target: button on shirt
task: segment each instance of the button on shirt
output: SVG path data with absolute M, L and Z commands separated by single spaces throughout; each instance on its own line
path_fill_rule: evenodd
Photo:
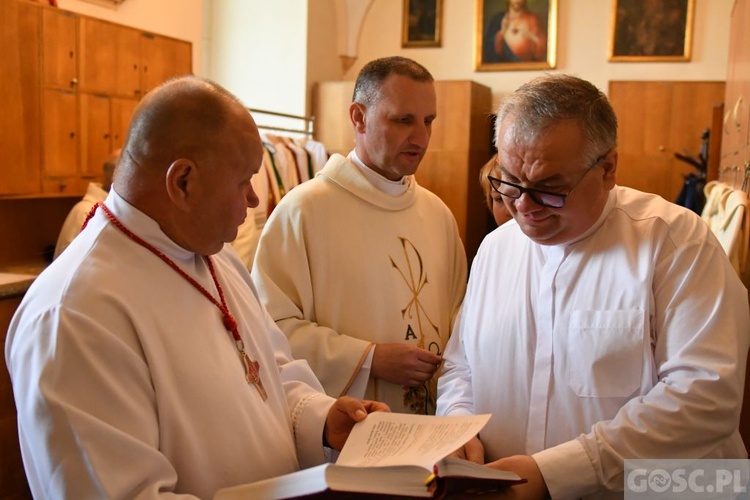
M 488 462 L 516 454 L 534 455 L 553 498 L 576 498 L 597 492 L 622 490 L 624 458 L 746 458 L 738 427 L 750 330 L 747 293 L 717 241 L 701 218 L 660 198 L 626 188 L 615 187 L 598 222 L 578 240 L 563 245 L 543 246 L 528 239 L 513 220 L 487 236 L 475 259 L 462 312 L 446 350 L 444 371 L 439 383 L 438 414 L 493 414 L 480 436 Z

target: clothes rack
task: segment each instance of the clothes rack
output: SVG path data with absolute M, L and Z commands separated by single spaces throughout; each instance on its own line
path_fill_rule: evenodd
M 314 138 L 314 117 L 247 107 L 246 109 L 252 114 L 260 131 L 263 144 L 263 159 L 256 175 L 252 176 L 251 182 L 258 201 L 257 206 L 249 208 L 244 222 L 240 225 L 236 239 L 232 243 L 237 254 L 247 268 L 251 270 L 260 235 L 270 214 L 286 193 L 299 184 L 313 178 L 318 171 L 323 168 L 328 159 L 325 146 Z M 289 134 L 274 134 L 270 132 L 284 132 Z
M 299 127 L 286 127 L 275 125 L 268 125 L 260 123 L 256 123 L 259 129 L 264 130 L 273 131 L 288 132 L 302 134 L 307 137 L 312 138 L 314 134 L 314 127 L 315 117 L 313 116 L 297 115 L 248 107 L 247 109 L 253 114 L 254 118 L 258 114 L 292 120 L 298 123 L 301 121 L 302 125 Z

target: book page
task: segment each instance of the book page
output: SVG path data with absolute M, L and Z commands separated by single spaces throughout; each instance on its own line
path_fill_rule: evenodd
M 356 423 L 337 460 L 336 465 L 365 466 L 418 465 L 431 472 L 435 463 L 460 447 L 477 434 L 484 426 L 490 418 L 490 414 L 471 416 L 434 416 L 378 412 L 368 414 L 366 420 Z

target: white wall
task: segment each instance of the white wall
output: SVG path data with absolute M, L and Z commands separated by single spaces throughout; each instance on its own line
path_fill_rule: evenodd
M 306 97 L 307 52 L 307 0 L 206 0 L 210 5 L 210 25 L 207 30 L 207 36 L 210 47 L 206 76 L 216 81 L 238 96 L 248 107 L 265 109 L 292 114 L 305 114 Z M 270 123 L 257 114 L 256 121 Z
M 313 84 L 317 82 L 343 79 L 344 72 L 339 54 L 337 41 L 336 4 L 335 0 L 313 0 L 309 2 L 307 45 L 307 94 L 309 103 Z M 312 108 L 308 107 L 308 114 Z
M 128 26 L 187 41 L 192 43 L 193 70 L 195 74 L 202 74 L 202 65 L 203 56 L 202 43 L 203 23 L 202 0 L 127 0 L 116 8 L 105 7 L 79 0 L 58 0 L 58 6 L 63 9 Z
M 729 21 L 734 0 L 696 0 L 695 25 L 693 40 L 692 61 L 682 63 L 641 63 L 607 62 L 607 58 L 613 0 L 558 0 L 558 38 L 557 71 L 575 74 L 590 81 L 606 92 L 610 80 L 726 80 L 729 37 Z M 425 65 L 437 79 L 471 79 L 492 88 L 495 101 L 542 72 L 538 71 L 475 72 L 473 59 L 476 4 L 475 0 L 443 0 L 443 39 L 441 48 L 401 48 L 402 0 L 375 0 L 363 24 L 357 62 L 345 75 L 345 79 L 354 79 L 359 70 L 368 60 L 388 55 L 402 55 L 412 58 Z

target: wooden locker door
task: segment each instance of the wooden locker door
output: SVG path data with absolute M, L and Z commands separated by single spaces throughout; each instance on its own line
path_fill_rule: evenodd
M 135 99 L 115 98 L 111 98 L 111 119 L 112 141 L 112 150 L 118 149 L 123 147 L 133 113 L 139 102 Z
M 105 93 L 110 94 L 114 93 L 117 87 L 116 80 L 116 65 L 118 34 L 121 27 L 104 21 L 81 16 L 79 20 L 79 89 L 94 93 Z
M 126 96 L 136 98 L 140 98 L 141 94 L 140 83 L 140 42 L 141 32 L 135 29 L 120 27 L 117 32 L 116 51 L 116 85 L 115 94 L 119 96 Z
M 190 43 L 172 39 L 148 33 L 142 33 L 141 42 L 141 63 L 142 67 L 141 78 L 141 90 L 144 94 L 167 80 L 174 77 L 192 73 L 192 51 Z
M 110 98 L 102 95 L 79 93 L 81 143 L 81 177 L 89 182 L 94 180 L 99 182 L 103 180 L 102 166 L 105 160 L 110 154 L 112 150 L 112 138 L 110 120 Z
M 618 118 L 618 145 L 619 158 L 616 183 L 643 191 L 656 193 L 668 200 L 671 193 L 672 176 L 670 171 L 672 156 L 669 146 L 672 111 L 672 83 L 664 82 L 647 82 L 611 81 L 609 87 L 609 98 Z
M 161 53 L 161 46 L 159 37 L 149 33 L 142 33 L 140 40 L 141 68 L 140 83 L 141 95 L 144 95 L 160 83 L 161 74 L 163 73 L 163 67 L 167 64 Z
M 43 192 L 51 194 L 77 194 L 79 189 L 76 183 L 79 173 L 79 140 L 77 102 L 77 94 L 70 91 L 46 89 L 43 92 L 43 105 L 45 110 L 42 121 L 43 141 Z
M 0 195 L 31 194 L 39 193 L 40 187 L 40 167 L 41 163 L 39 130 L 41 121 L 40 110 L 40 96 L 38 90 L 39 73 L 40 27 L 40 7 L 29 3 L 3 0 L 0 4 L 0 45 L 3 49 L 2 58 L 3 70 L 0 74 L 0 107 L 3 111 L 3 118 L 0 122 L 0 153 L 3 159 L 2 175 L 0 175 Z
M 76 41 L 76 17 L 72 13 L 55 9 L 45 8 L 42 12 L 42 42 L 43 86 L 65 89 L 74 89 L 78 84 L 77 71 L 78 51 Z

